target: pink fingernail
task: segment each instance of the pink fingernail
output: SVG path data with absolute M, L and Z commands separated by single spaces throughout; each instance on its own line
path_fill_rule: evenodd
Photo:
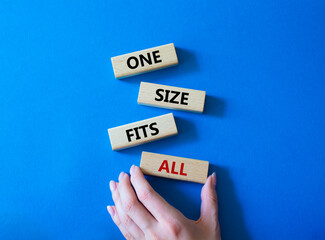
M 216 185 L 216 175 L 215 171 L 212 175 L 212 180 L 215 187 Z
M 134 174 L 133 173 L 135 166 L 133 164 L 130 169 L 130 174 Z
M 118 179 L 119 179 L 120 182 L 125 173 L 123 172 L 121 172 Z
M 111 206 L 107 206 L 107 209 L 110 215 L 113 216 L 114 216 L 115 213 L 113 208 Z
M 110 188 L 111 192 L 115 191 L 116 187 L 116 183 L 114 181 L 110 181 Z

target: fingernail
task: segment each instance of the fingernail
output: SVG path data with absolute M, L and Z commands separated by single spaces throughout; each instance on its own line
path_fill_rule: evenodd
M 125 174 L 124 172 L 121 172 L 118 179 L 119 179 L 120 182 L 122 178 Z
M 114 181 L 110 181 L 110 188 L 111 192 L 115 191 L 116 187 L 116 183 Z
M 214 186 L 216 186 L 216 175 L 215 171 L 212 175 L 212 181 Z
M 135 166 L 133 164 L 130 169 L 130 174 L 134 174 L 133 173 Z
M 111 206 L 107 206 L 107 209 L 110 215 L 113 216 L 114 216 L 115 213 L 113 208 Z

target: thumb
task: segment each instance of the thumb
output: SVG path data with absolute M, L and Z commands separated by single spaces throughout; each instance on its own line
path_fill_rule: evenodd
M 216 189 L 215 191 L 216 183 L 216 175 L 214 172 L 213 174 L 209 176 L 201 191 L 201 201 L 202 199 L 201 208 L 201 214 L 200 221 L 205 224 L 214 224 L 212 225 L 218 224 L 218 207 Z

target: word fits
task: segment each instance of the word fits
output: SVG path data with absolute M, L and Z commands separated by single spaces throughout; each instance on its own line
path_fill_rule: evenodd
M 148 125 L 148 124 L 128 129 L 125 130 L 128 141 L 129 142 L 130 142 L 134 139 L 134 140 L 139 140 L 143 138 L 147 138 L 149 133 L 152 136 L 158 135 L 159 134 L 159 130 L 157 127 L 157 122 L 154 122 Z M 133 138 L 135 137 L 135 139 Z

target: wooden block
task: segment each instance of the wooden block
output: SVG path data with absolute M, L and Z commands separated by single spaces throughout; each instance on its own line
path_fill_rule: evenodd
M 132 123 L 113 128 L 108 129 L 108 132 L 111 144 L 113 150 L 116 150 L 130 147 L 138 145 L 170 136 L 175 135 L 178 133 L 174 118 L 172 113 L 167 114 L 152 118 Z
M 140 168 L 144 174 L 162 177 L 195 182 L 201 183 L 205 183 L 208 174 L 209 162 L 207 161 L 198 160 L 186 158 L 172 156 L 147 152 L 142 152 Z
M 203 112 L 206 92 L 202 91 L 184 88 L 175 87 L 164 85 L 149 83 L 145 82 L 141 82 L 139 91 L 138 100 L 138 104 L 174 109 L 184 110 L 198 112 Z
M 172 66 L 178 64 L 178 61 L 174 45 L 173 43 L 160 46 L 139 51 L 135 52 L 114 57 L 110 58 L 112 63 L 115 76 L 115 78 L 122 78 L 131 76 L 143 73 L 160 69 Z

